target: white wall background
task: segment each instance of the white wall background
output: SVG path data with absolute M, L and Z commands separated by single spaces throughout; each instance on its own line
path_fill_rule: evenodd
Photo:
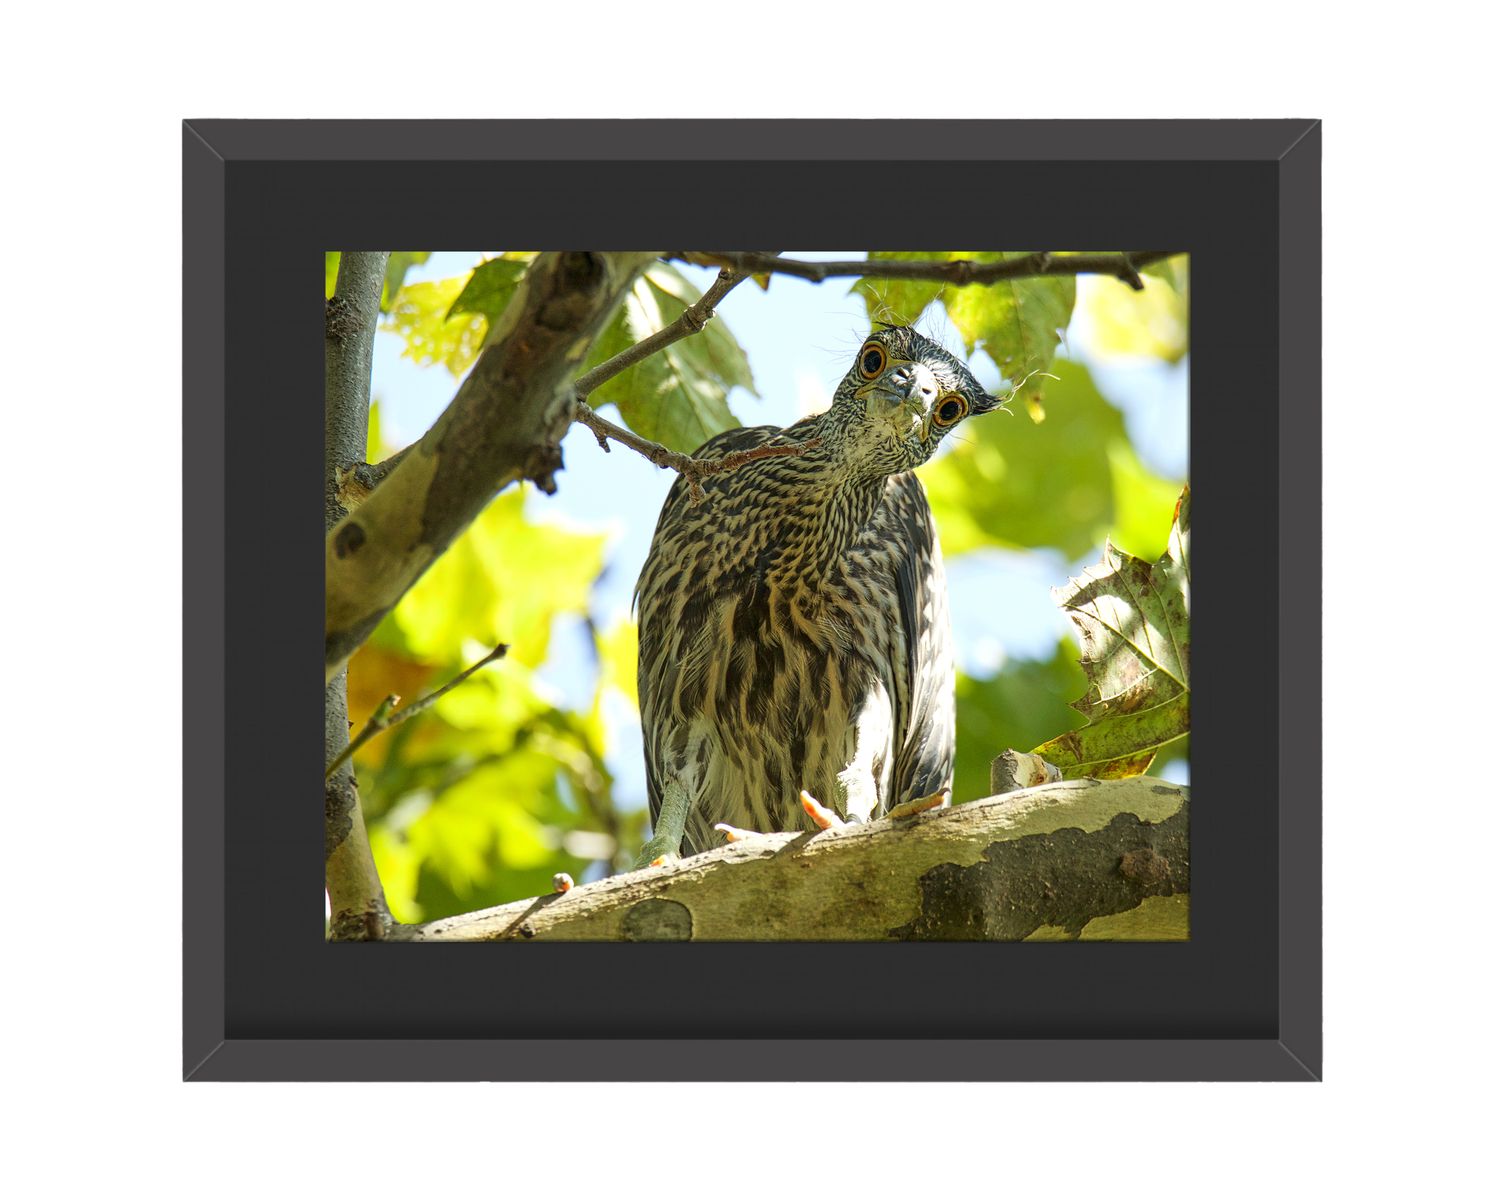
M 1492 1187 L 1494 784 L 1463 750 L 1490 745 L 1484 604 L 1496 439 L 1494 369 L 1482 369 L 1497 315 L 1485 237 L 1494 221 L 1491 47 L 1472 6 L 1437 0 L 1416 11 L 1310 3 L 1020 6 L 699 4 L 429 8 L 370 0 L 356 7 L 263 0 L 252 8 L 168 4 L 24 6 L 7 18 L 4 100 L 8 223 L 3 498 L 7 516 L 6 801 L 6 1175 L 17 1195 L 489 1195 L 717 1193 L 1160 1195 L 1477 1194 Z M 1325 1085 L 617 1086 L 183 1086 L 179 1084 L 178 529 L 179 118 L 183 116 L 677 116 L 1320 116 L 1325 119 L 1327 1060 Z M 120 680 L 113 697 L 76 685 L 103 665 Z M 943 997 L 900 1019 L 941 1022 Z M 115 885 L 128 885 L 129 908 L 110 917 Z M 125 770 L 146 748 L 162 771 Z

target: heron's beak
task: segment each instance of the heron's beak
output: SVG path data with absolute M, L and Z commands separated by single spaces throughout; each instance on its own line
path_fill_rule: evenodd
M 856 390 L 855 396 L 865 402 L 867 416 L 873 421 L 884 419 L 893 425 L 899 434 L 908 434 L 923 424 L 928 407 L 938 390 L 936 378 L 928 367 L 919 363 L 898 363 L 891 366 L 873 381 Z

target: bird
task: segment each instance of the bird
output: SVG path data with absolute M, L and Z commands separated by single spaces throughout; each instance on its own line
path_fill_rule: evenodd
M 639 636 L 638 690 L 652 831 L 637 865 L 669 862 L 756 833 L 823 829 L 948 803 L 955 749 L 955 660 L 941 551 L 926 492 L 914 472 L 963 421 L 1004 407 L 956 356 L 910 326 L 875 324 L 823 411 L 790 425 L 737 428 L 710 438 L 692 454 L 700 460 L 758 447 L 798 447 L 801 453 L 759 458 L 692 484 L 679 475 L 665 499 L 634 594 Z

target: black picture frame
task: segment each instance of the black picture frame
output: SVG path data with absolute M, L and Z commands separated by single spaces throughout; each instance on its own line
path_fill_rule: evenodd
M 188 120 L 184 125 L 184 1077 L 190 1079 L 1319 1079 L 1321 1069 L 1320 380 L 1320 125 L 1316 120 L 1111 122 L 641 121 L 395 122 Z M 1193 269 L 1192 460 L 1195 523 L 1193 933 L 1185 944 L 390 946 L 323 942 L 321 817 L 307 781 L 320 778 L 322 681 L 316 674 L 322 564 L 321 492 L 321 250 L 341 248 L 464 248 L 501 243 L 611 250 L 646 245 L 990 245 L 1084 249 L 1156 244 L 1189 250 Z

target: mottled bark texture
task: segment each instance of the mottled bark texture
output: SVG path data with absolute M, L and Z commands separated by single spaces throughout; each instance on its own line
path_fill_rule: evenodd
M 388 252 L 348 252 L 342 253 L 334 296 L 327 301 L 325 320 L 325 530 L 330 530 L 346 516 L 339 480 L 352 464 L 365 461 L 372 354 Z M 351 762 L 325 780 L 325 878 L 332 913 L 330 935 L 334 940 L 367 940 L 382 937 L 391 921 L 369 845 Z M 325 683 L 325 762 L 333 762 L 348 745 L 346 673 L 340 671 Z
M 551 493 L 554 472 L 562 466 L 560 445 L 574 413 L 572 385 L 592 343 L 634 279 L 656 254 L 561 252 L 537 256 L 455 398 L 432 428 L 360 505 L 329 532 L 326 548 L 326 678 L 331 680 L 387 612 L 501 488 L 524 477 Z
M 1055 783 L 896 821 L 887 819 L 819 834 L 775 834 L 751 838 L 671 865 L 632 872 L 557 894 L 395 930 L 392 939 L 415 941 L 682 940 L 820 940 L 845 941 L 1061 939 L 1098 937 L 1178 940 L 1187 937 L 1188 849 L 1188 789 L 1148 777 L 1106 782 L 1087 780 Z

